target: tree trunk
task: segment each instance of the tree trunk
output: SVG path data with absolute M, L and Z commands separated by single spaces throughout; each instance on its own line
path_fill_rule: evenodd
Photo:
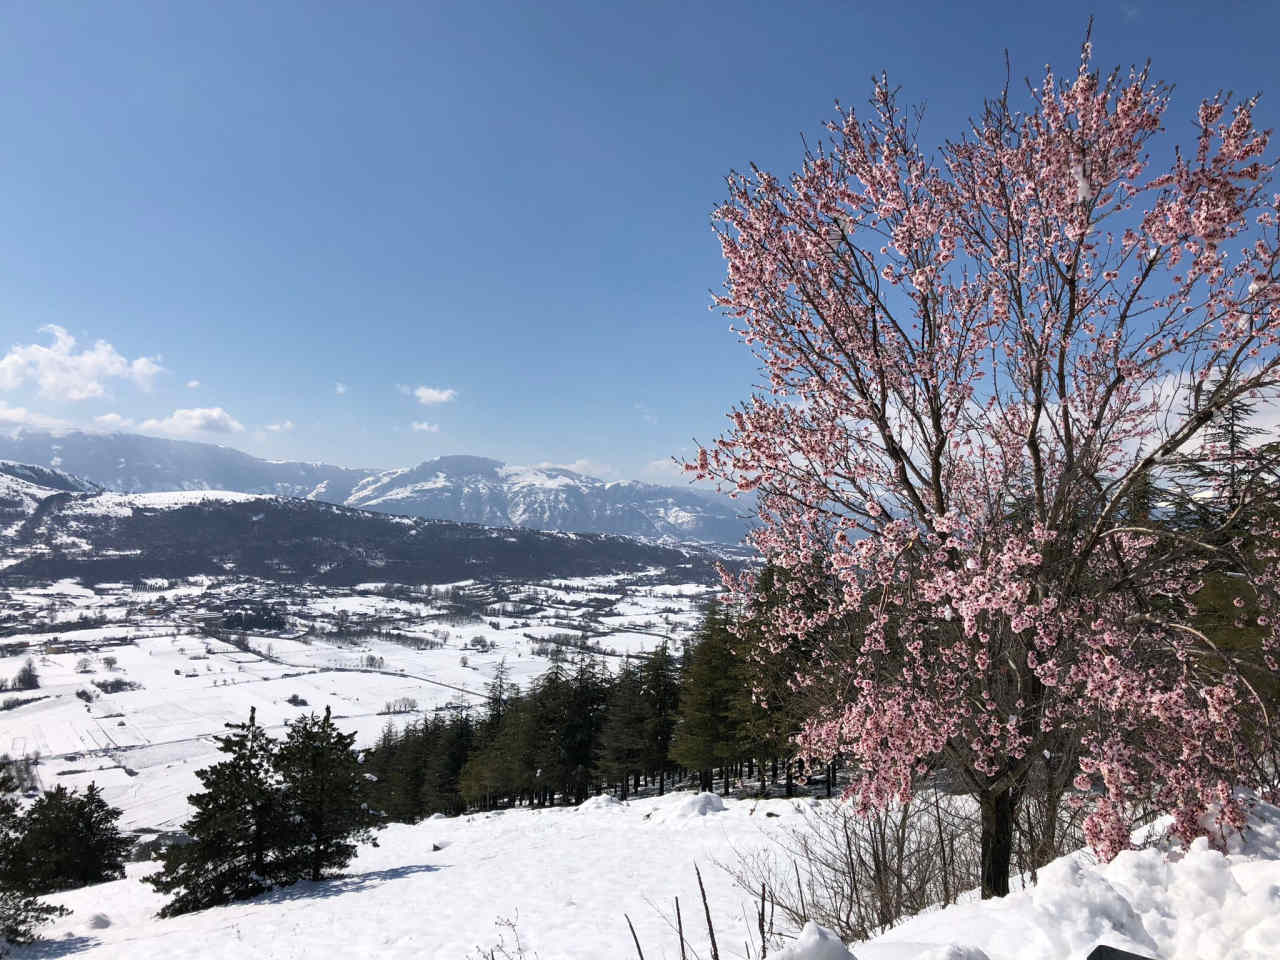
M 1013 845 L 1013 834 L 1016 812 L 1016 799 L 1013 791 L 1008 790 L 995 795 L 985 793 L 980 795 L 981 815 L 981 895 L 983 899 L 1003 897 L 1009 893 L 1010 867 Z
M 794 795 L 793 763 L 791 759 L 787 759 L 785 769 L 785 796 L 791 799 Z

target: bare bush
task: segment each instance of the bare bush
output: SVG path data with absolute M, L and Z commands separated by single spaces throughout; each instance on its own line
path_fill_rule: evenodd
M 849 802 L 820 802 L 808 809 L 804 822 L 777 837 L 773 846 L 738 855 L 735 862 L 721 864 L 743 891 L 766 900 L 785 927 L 798 929 L 811 920 L 836 932 L 846 942 L 867 939 L 928 908 L 952 904 L 961 894 L 979 887 L 981 877 L 980 812 L 969 797 L 922 789 L 906 803 L 860 814 Z M 1062 801 L 1063 793 L 1041 789 L 1023 798 L 1014 838 L 1014 856 L 1023 887 L 1036 883 L 1036 871 L 1050 861 L 1084 845 L 1081 808 Z
M 907 803 L 861 815 L 847 803 L 819 803 L 810 810 L 803 825 L 787 831 L 773 847 L 740 855 L 736 863 L 723 865 L 743 890 L 754 895 L 761 890 L 787 925 L 798 929 L 811 920 L 838 933 L 846 941 L 863 940 L 930 906 L 954 902 L 959 893 L 977 885 L 981 872 L 976 810 L 963 799 L 933 792 L 918 794 Z

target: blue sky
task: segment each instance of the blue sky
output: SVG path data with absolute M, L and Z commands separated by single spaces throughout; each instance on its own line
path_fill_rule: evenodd
M 724 272 L 708 214 L 724 195 L 723 175 L 754 162 L 782 174 L 799 165 L 802 135 L 815 136 L 835 101 L 862 104 L 872 73 L 886 69 L 910 101 L 927 101 L 925 133 L 931 143 L 953 135 L 1003 81 L 1005 47 L 1018 77 L 1073 70 L 1089 8 L 1071 5 L 932 3 L 471 3 L 147 3 L 6 5 L 0 23 L 0 425 L 112 426 L 229 444 L 263 456 L 391 467 L 446 453 L 476 453 L 515 462 L 572 463 L 602 476 L 663 479 L 666 459 L 719 432 L 724 412 L 758 380 L 752 359 L 707 305 Z M 1100 66 L 1153 59 L 1155 77 L 1177 83 L 1169 124 L 1176 133 L 1205 93 L 1266 91 L 1259 121 L 1277 126 L 1280 5 L 1223 2 L 1179 5 L 1134 2 L 1096 7 L 1095 54 Z

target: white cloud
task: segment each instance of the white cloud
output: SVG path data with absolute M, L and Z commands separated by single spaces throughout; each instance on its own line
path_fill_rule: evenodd
M 196 389 L 201 386 L 201 382 L 197 379 L 192 379 L 186 382 L 186 387 L 190 389 Z
M 265 429 L 271 432 L 289 432 L 293 430 L 296 425 L 290 420 L 285 420 L 281 422 L 267 425 Z
M 194 433 L 236 433 L 244 431 L 244 426 L 221 407 L 207 408 L 177 409 L 168 417 L 161 419 L 149 419 L 140 424 L 140 429 L 178 435 L 188 435 Z
M 438 433 L 440 429 L 440 425 L 421 421 L 414 421 L 411 425 L 411 430 L 419 432 Z
M 580 458 L 572 462 L 566 463 L 556 463 L 545 461 L 535 464 L 538 469 L 559 469 L 566 470 L 596 478 L 609 478 L 618 476 L 618 470 L 611 465 L 593 461 L 588 458 Z
M 57 429 L 70 426 L 69 422 L 29 410 L 24 407 L 12 407 L 0 400 L 0 423 L 44 429 Z
M 642 420 L 651 425 L 657 425 L 658 419 L 653 410 L 643 403 L 635 403 L 634 408 L 640 415 Z
M 134 421 L 115 412 L 94 417 L 94 423 L 101 427 L 112 430 L 117 430 L 129 428 L 134 426 Z
M 130 361 L 106 341 L 99 340 L 92 347 L 77 351 L 75 338 L 59 325 L 41 327 L 40 332 L 50 334 L 54 341 L 49 345 L 33 344 L 13 346 L 0 361 L 0 389 L 13 390 L 33 381 L 43 394 L 70 400 L 81 400 L 105 395 L 104 381 L 116 379 L 132 382 L 144 390 L 149 390 L 155 377 L 163 370 L 157 360 L 143 356 Z
M 652 477 L 657 477 L 667 480 L 678 478 L 688 478 L 681 465 L 675 462 L 670 458 L 662 458 L 647 462 L 645 469 L 645 475 Z
M 335 393 L 340 396 L 345 395 L 348 391 L 348 386 L 342 382 L 337 382 L 335 385 Z
M 411 390 L 413 396 L 423 405 L 435 405 L 449 402 L 455 399 L 457 395 L 456 390 L 449 388 L 444 389 L 425 386 L 419 386 Z

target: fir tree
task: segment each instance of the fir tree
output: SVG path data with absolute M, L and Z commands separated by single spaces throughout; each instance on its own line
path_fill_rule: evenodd
M 357 842 L 374 841 L 373 832 L 380 818 L 370 805 L 371 791 L 358 755 L 353 748 L 355 733 L 341 733 L 333 724 L 328 706 L 322 718 L 313 713 L 289 723 L 288 734 L 273 756 L 275 769 L 282 782 L 287 836 L 284 870 L 290 877 L 304 875 L 317 882 L 326 872 L 344 868 L 355 854 Z
M 107 804 L 95 783 L 91 783 L 83 795 L 59 785 L 36 800 L 18 824 L 18 836 L 5 852 L 3 864 L 4 885 L 27 893 L 38 894 L 80 887 L 123 877 L 125 860 L 133 843 L 132 838 L 122 835 L 117 827 L 121 811 Z
M 37 928 L 69 912 L 64 908 L 43 903 L 33 896 L 9 886 L 4 878 L 0 878 L 0 943 L 22 944 L 35 941 Z M 17 794 L 17 780 L 6 761 L 0 765 L 0 857 L 7 861 L 11 850 L 20 838 Z
M 196 814 L 183 826 L 192 842 L 167 848 L 162 871 L 146 879 L 160 891 L 175 895 L 160 911 L 160 916 L 172 916 L 253 896 L 272 887 L 282 877 L 280 845 L 285 833 L 280 789 L 274 770 L 275 743 L 257 723 L 252 708 L 248 723 L 226 725 L 231 732 L 219 739 L 219 749 L 229 758 L 196 773 L 205 790 L 188 798 Z
M 679 714 L 671 749 L 671 757 L 680 765 L 701 771 L 701 783 L 704 790 L 712 789 L 712 769 L 718 766 L 724 768 L 727 785 L 727 765 L 739 756 L 738 706 L 744 687 L 739 663 L 732 652 L 732 639 L 725 611 L 716 603 L 709 608 L 687 657 L 688 663 L 682 677 Z
M 639 677 L 643 696 L 647 705 L 647 721 L 645 735 L 645 768 L 658 774 L 659 795 L 664 792 L 666 773 L 670 763 L 669 755 L 679 709 L 680 685 L 677 663 L 665 642 L 652 652 L 639 668 Z
M 422 782 L 418 795 L 420 813 L 443 813 L 451 815 L 461 813 L 464 807 L 461 797 L 460 778 L 474 742 L 474 726 L 468 713 L 463 713 L 444 724 L 439 725 L 433 741 L 434 748 L 424 760 Z
M 628 782 L 632 773 L 643 770 L 651 752 L 648 748 L 647 735 L 651 718 L 649 703 L 645 699 L 642 683 L 637 669 L 628 662 L 615 681 L 609 694 L 600 740 L 599 762 L 600 770 L 609 781 L 621 783 L 621 799 L 627 799 Z

